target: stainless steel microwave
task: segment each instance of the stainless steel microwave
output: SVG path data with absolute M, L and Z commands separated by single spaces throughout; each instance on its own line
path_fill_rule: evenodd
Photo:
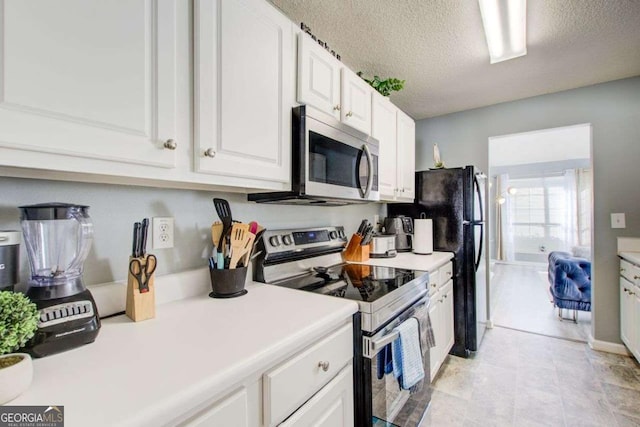
M 331 206 L 379 201 L 378 174 L 378 166 L 379 144 L 377 140 L 344 124 L 332 117 L 308 106 L 299 106 L 292 109 L 292 191 L 248 194 L 248 200 L 261 203 L 301 204 Z

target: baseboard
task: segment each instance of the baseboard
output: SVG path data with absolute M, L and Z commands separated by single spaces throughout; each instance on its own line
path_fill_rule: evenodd
M 610 353 L 628 356 L 631 356 L 631 353 L 627 350 L 626 346 L 622 344 L 609 342 L 607 341 L 595 340 L 592 335 L 589 335 L 588 342 L 589 347 L 594 350 Z

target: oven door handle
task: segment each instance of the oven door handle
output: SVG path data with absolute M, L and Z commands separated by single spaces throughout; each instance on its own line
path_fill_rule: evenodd
M 373 186 L 374 172 L 373 167 L 374 169 L 373 158 L 367 144 L 363 144 L 363 150 L 366 156 L 368 165 L 368 174 L 366 190 L 362 196 L 364 199 L 368 199 Z
M 387 345 L 396 340 L 399 336 L 399 332 L 392 329 L 383 331 L 371 337 L 363 336 L 363 356 L 371 359 Z M 406 310 L 413 310 L 412 315 L 418 310 L 423 307 L 428 308 L 430 301 L 428 297 L 424 297 L 415 304 Z M 396 321 L 392 323 L 393 327 L 397 326 L 400 322 Z
M 376 354 L 386 346 L 396 340 L 399 336 L 399 331 L 392 331 L 378 340 L 376 340 L 366 337 L 365 338 L 365 346 L 368 347 L 369 351 L 372 356 Z

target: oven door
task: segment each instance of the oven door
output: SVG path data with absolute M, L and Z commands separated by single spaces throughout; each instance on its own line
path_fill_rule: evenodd
M 307 195 L 325 197 L 370 201 L 379 201 L 378 178 L 378 148 L 375 144 L 365 141 L 319 121 L 312 117 L 306 116 L 305 148 L 306 172 L 305 191 Z
M 373 426 L 400 426 L 417 425 L 424 414 L 431 400 L 430 373 L 430 354 L 425 327 L 428 322 L 429 302 L 429 296 L 424 296 L 379 331 L 371 336 L 363 336 L 363 363 L 365 371 L 365 376 L 371 384 L 365 384 L 364 392 L 366 417 L 370 414 Z M 420 338 L 425 378 L 415 386 L 413 392 L 400 389 L 398 382 L 392 372 L 385 374 L 385 367 L 388 363 L 389 346 L 398 338 L 398 333 L 392 329 L 411 317 L 416 317 L 420 325 Z

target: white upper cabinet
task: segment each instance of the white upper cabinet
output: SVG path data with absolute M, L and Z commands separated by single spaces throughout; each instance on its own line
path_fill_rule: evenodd
M 290 21 L 265 0 L 197 0 L 195 14 L 195 144 L 194 155 L 197 172 L 283 182 L 290 182 L 291 142 L 291 109 L 294 104 L 294 27 Z
M 300 103 L 310 105 L 340 120 L 340 71 L 343 65 L 315 41 L 305 34 L 300 34 L 298 38 L 298 73 L 297 98 Z
M 396 201 L 412 202 L 415 197 L 415 121 L 398 109 L 397 114 L 397 176 L 397 184 Z
M 308 35 L 302 32 L 298 38 L 298 77 L 297 98 L 298 102 L 311 106 L 330 115 L 356 129 L 367 134 L 371 134 L 371 99 L 372 89 L 368 84 L 334 57 Z
M 397 108 L 385 97 L 373 91 L 372 96 L 372 118 L 371 135 L 379 141 L 379 163 L 378 167 L 379 175 L 379 188 L 381 200 L 394 200 L 396 189 L 397 174 L 396 133 L 396 114 Z
M 172 0 L 138 1 L 63 0 L 54 2 L 2 1 L 3 18 L 0 27 L 3 48 L 0 52 L 1 79 L 0 106 L 0 155 L 3 165 L 50 169 L 65 169 L 59 155 L 169 168 L 175 167 L 176 152 L 172 149 L 189 141 L 176 141 L 176 3 Z M 16 149 L 30 154 L 26 156 L 14 156 Z
M 372 89 L 370 85 L 352 71 L 343 66 L 341 73 L 341 121 L 369 135 L 371 131 L 371 103 Z

